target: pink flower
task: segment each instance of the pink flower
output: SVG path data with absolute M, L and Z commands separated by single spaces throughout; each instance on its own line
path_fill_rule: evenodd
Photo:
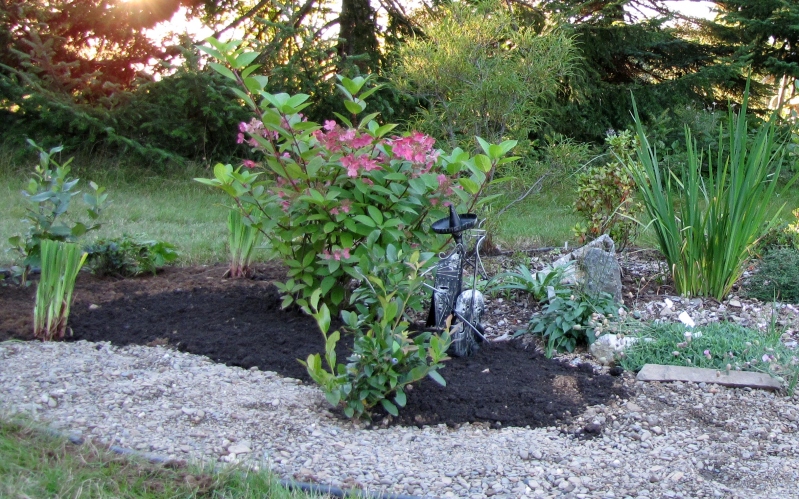
M 347 175 L 350 177 L 357 177 L 358 175 L 359 160 L 355 156 L 351 155 L 346 155 L 341 158 L 341 163 L 347 170 Z
M 710 353 L 709 349 L 705 349 L 703 353 L 709 359 L 713 358 L 712 357 L 711 353 Z
M 332 257 L 332 256 L 328 250 L 324 250 L 323 253 L 322 258 L 326 260 L 330 260 Z
M 352 202 L 348 199 L 345 200 L 341 202 L 341 208 L 345 214 L 350 212 Z
M 442 174 L 439 174 L 437 177 L 439 185 L 440 186 L 442 186 L 446 184 L 447 180 L 448 180 L 446 175 Z
M 337 125 L 335 121 L 331 120 L 325 120 L 323 126 L 324 130 L 328 131 L 332 131 L 336 126 Z
M 419 163 L 425 163 L 428 158 L 435 140 L 433 138 L 415 131 L 406 137 L 395 137 L 392 141 L 392 150 L 394 154 L 407 161 L 411 161 Z
M 338 215 L 339 213 L 339 212 L 338 208 L 334 208 L 336 207 L 330 209 L 330 214 L 333 215 Z
M 350 258 L 350 248 L 344 248 L 341 253 L 344 258 Z
M 255 168 L 257 165 L 254 161 L 246 159 L 244 160 L 242 160 L 243 167 L 244 166 L 248 168 Z
M 245 142 L 245 138 L 243 133 L 238 133 L 237 136 L 236 142 L 237 144 L 241 144 Z
M 352 140 L 351 147 L 355 149 L 359 149 L 372 144 L 373 140 L 371 136 L 365 134 Z

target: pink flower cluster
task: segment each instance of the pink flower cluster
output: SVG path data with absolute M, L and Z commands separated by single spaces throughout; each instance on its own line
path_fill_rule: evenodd
M 252 137 L 256 136 L 260 136 L 264 138 L 270 138 L 274 141 L 278 136 L 277 132 L 271 131 L 266 129 L 261 121 L 254 118 L 248 123 L 243 122 L 239 123 L 239 132 L 237 135 L 237 144 L 247 143 L 250 147 L 258 147 L 258 142 Z M 248 134 L 251 138 L 247 139 L 244 134 Z
M 413 131 L 408 137 L 395 137 L 391 139 L 392 150 L 394 154 L 408 161 L 425 164 L 432 164 L 438 156 L 438 151 L 431 151 L 436 140 L 431 137 L 423 134 L 417 131 Z
M 348 199 L 344 199 L 339 207 L 334 207 L 329 210 L 332 215 L 337 215 L 341 213 L 341 212 L 345 213 L 349 213 L 352 205 L 352 201 Z
M 326 260 L 334 260 L 339 261 L 343 258 L 347 259 L 350 258 L 350 248 L 345 248 L 343 249 L 335 249 L 332 253 L 328 250 L 324 250 L 322 258 Z
M 352 154 L 347 154 L 340 159 L 341 163 L 347 170 L 347 175 L 354 178 L 359 176 L 361 170 L 366 171 L 378 170 L 383 167 L 366 154 L 356 156 Z
M 331 152 L 340 152 L 345 147 L 351 150 L 357 150 L 373 144 L 374 139 L 367 134 L 359 134 L 352 128 L 345 129 L 340 126 L 331 120 L 326 120 L 323 126 L 323 130 L 316 130 L 313 135 L 316 140 Z

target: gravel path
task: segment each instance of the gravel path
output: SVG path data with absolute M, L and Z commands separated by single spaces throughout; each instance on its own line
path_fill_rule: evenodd
M 57 428 L 126 447 L 181 459 L 195 458 L 226 462 L 243 462 L 254 467 L 267 466 L 283 478 L 431 497 L 573 497 L 624 498 L 698 497 L 777 498 L 799 497 L 795 484 L 799 475 L 798 399 L 767 392 L 680 384 L 643 384 L 627 379 L 632 396 L 629 400 L 589 408 L 571 428 L 507 428 L 495 430 L 482 426 L 362 429 L 331 415 L 319 389 L 267 372 L 250 371 L 218 365 L 205 358 L 156 347 L 114 347 L 106 343 L 0 343 L 0 405 L 34 415 Z M 572 430 L 590 423 L 603 427 L 594 439 L 575 439 Z

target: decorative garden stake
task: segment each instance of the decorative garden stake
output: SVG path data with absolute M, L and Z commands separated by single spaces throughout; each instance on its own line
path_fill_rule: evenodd
M 486 231 L 475 227 L 478 223 L 477 216 L 473 214 L 458 214 L 451 205 L 449 217 L 438 220 L 431 225 L 434 233 L 454 236 L 455 247 L 449 255 L 443 255 L 435 267 L 435 286 L 424 285 L 432 291 L 431 307 L 426 325 L 443 331 L 449 324 L 452 341 L 451 353 L 457 356 L 471 355 L 477 348 L 477 342 L 485 340 L 484 329 L 480 321 L 485 308 L 485 300 L 483 294 L 475 288 L 478 274 L 485 275 L 480 257 L 479 249 L 486 235 Z M 472 267 L 471 289 L 463 290 L 463 271 L 466 266 Z M 470 237 L 476 240 L 473 252 L 470 257 L 463 241 L 463 235 L 467 230 Z

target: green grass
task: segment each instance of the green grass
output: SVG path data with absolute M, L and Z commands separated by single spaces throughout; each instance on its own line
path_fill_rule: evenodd
M 226 196 L 193 181 L 193 177 L 210 175 L 210 170 L 194 167 L 188 167 L 168 174 L 136 173 L 134 169 L 109 162 L 107 168 L 98 160 L 83 166 L 76 160 L 72 174 L 83 181 L 92 180 L 106 187 L 111 203 L 101 217 L 102 229 L 88 234 L 83 242 L 88 244 L 99 238 L 112 238 L 127 234 L 143 234 L 152 239 L 162 240 L 174 244 L 180 253 L 178 265 L 192 265 L 214 263 L 227 261 L 227 209 L 222 205 L 227 202 Z M 26 210 L 20 193 L 29 175 L 27 169 L 0 156 L 0 230 L 0 266 L 5 266 L 17 260 L 17 255 L 3 251 L 9 247 L 7 238 L 24 232 L 25 225 L 22 219 Z M 84 204 L 77 196 L 73 201 L 82 216 Z M 263 254 L 256 252 L 255 259 L 263 258 Z
M 95 498 L 119 499 L 124 498 L 157 499 L 167 498 L 294 499 L 317 497 L 298 492 L 289 491 L 279 485 L 273 476 L 263 471 L 255 472 L 232 468 L 217 472 L 195 466 L 177 467 L 166 467 L 135 458 L 120 456 L 92 443 L 77 446 L 64 439 L 48 435 L 37 429 L 28 421 L 17 418 L 0 417 L 0 497 L 12 499 L 35 498 L 68 498 L 72 499 Z

